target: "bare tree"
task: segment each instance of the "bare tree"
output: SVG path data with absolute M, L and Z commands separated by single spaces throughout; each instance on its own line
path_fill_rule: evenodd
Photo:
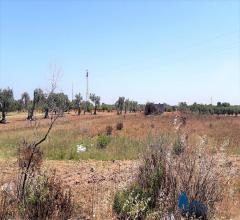
M 40 144 L 42 144 L 47 138 L 55 122 L 58 118 L 59 115 L 55 116 L 52 115 L 50 124 L 48 129 L 44 136 L 38 140 L 31 143 L 30 144 L 26 141 L 24 141 L 22 146 L 19 150 L 19 157 L 18 161 L 19 163 L 19 172 L 17 188 L 17 196 L 19 200 L 23 200 L 26 192 L 26 188 L 33 175 L 36 171 L 36 170 L 40 168 L 41 161 L 42 157 L 42 153 L 40 150 Z
M 56 97 L 55 93 L 57 89 L 58 85 L 58 83 L 60 80 L 62 76 L 62 72 L 61 68 L 56 65 L 57 64 L 52 64 L 50 67 L 51 71 L 50 86 L 50 88 L 47 92 L 45 96 L 44 109 L 44 117 L 46 120 L 49 116 L 49 111 L 52 111 L 55 107 L 56 109 Z
M 54 93 L 56 90 L 58 86 L 58 82 L 59 82 L 62 76 L 62 69 L 58 66 L 56 64 L 52 64 L 50 67 L 51 71 L 51 77 L 50 81 L 51 85 L 51 89 L 49 93 Z

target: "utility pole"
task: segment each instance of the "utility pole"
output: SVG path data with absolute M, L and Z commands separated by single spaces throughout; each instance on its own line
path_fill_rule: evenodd
M 72 84 L 72 102 L 73 100 L 73 93 L 74 95 L 73 88 L 73 81 Z
M 86 102 L 87 102 L 89 97 L 88 84 L 88 70 L 86 70 Z
M 84 115 L 87 110 L 87 105 L 89 96 L 88 85 L 88 70 L 86 70 L 86 95 L 85 102 L 85 106 Z

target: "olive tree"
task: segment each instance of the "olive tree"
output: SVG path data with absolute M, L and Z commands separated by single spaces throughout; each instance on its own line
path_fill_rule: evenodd
M 68 110 L 70 106 L 70 102 L 67 95 L 61 92 L 62 93 L 50 93 L 47 99 L 47 103 L 49 111 L 50 111 L 54 112 L 55 116 L 58 112 L 59 116 L 63 116 L 65 111 L 67 111 Z
M 82 99 L 83 101 L 83 99 L 80 93 L 79 93 L 75 95 L 75 99 L 73 101 L 74 108 L 77 109 L 78 115 L 82 114 L 81 113 Z
M 84 105 L 84 116 L 86 112 L 91 112 L 92 114 L 92 109 L 94 108 L 93 104 L 88 101 L 83 101 L 82 104 L 83 107 Z
M 123 109 L 124 107 L 124 103 L 125 97 L 119 97 L 119 98 L 115 104 L 117 110 L 117 114 L 122 114 Z
M 138 108 L 138 102 L 136 101 L 130 101 L 129 106 L 129 111 L 132 112 L 137 112 Z
M 94 115 L 96 115 L 96 111 L 97 109 L 100 105 L 100 96 L 96 96 L 95 94 L 90 94 L 90 99 L 94 104 Z
M 33 100 L 30 107 L 28 111 L 28 115 L 27 120 L 33 120 L 34 110 L 35 112 L 36 107 L 44 98 L 44 94 L 42 90 L 43 89 L 37 88 L 39 89 L 35 89 L 34 92 Z
M 30 97 L 28 93 L 26 92 L 24 92 L 21 96 L 21 101 L 22 109 L 26 111 L 28 110 L 28 107 L 30 103 Z
M 5 89 L 0 89 L 0 110 L 2 114 L 2 120 L 1 118 L 0 123 L 4 123 L 5 125 L 6 121 L 6 114 L 9 110 L 11 106 L 11 105 L 14 101 L 13 95 L 13 91 L 9 88 Z
M 130 103 L 129 99 L 126 99 L 124 103 L 124 109 L 125 115 L 127 112 L 128 110 L 129 112 Z

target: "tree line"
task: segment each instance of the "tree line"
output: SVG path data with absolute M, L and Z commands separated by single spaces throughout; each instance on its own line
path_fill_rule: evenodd
M 234 115 L 236 116 L 240 114 L 240 105 L 230 105 L 230 103 L 224 102 L 217 102 L 217 104 L 216 105 L 208 104 L 200 104 L 196 103 L 196 102 L 191 105 L 189 105 L 185 102 L 181 102 L 177 105 L 179 106 L 172 106 L 165 104 L 165 111 L 169 112 L 178 110 L 182 112 L 190 112 L 192 113 L 206 115 L 204 114 L 213 115 Z
M 114 110 L 116 110 L 118 114 L 141 111 L 144 109 L 144 105 L 137 104 L 139 102 L 129 100 L 124 97 L 119 97 L 115 104 L 108 104 L 100 102 L 101 98 L 92 92 L 89 97 L 89 101 L 84 101 L 81 93 L 77 93 L 72 101 L 70 101 L 67 95 L 62 92 L 56 93 L 53 88 L 51 92 L 45 92 L 40 88 L 35 89 L 33 92 L 33 97 L 31 100 L 29 93 L 23 92 L 20 99 L 15 99 L 14 97 L 13 90 L 9 88 L 0 89 L 0 110 L 1 112 L 0 123 L 6 123 L 7 112 L 26 112 L 26 120 L 34 120 L 34 113 L 37 111 L 43 113 L 43 118 L 49 118 L 49 112 L 57 113 L 63 116 L 65 112 L 68 112 L 72 110 L 78 115 L 88 112 L 96 115 L 98 111 L 107 112 L 111 112 Z
M 81 93 L 77 93 L 72 101 L 70 101 L 67 95 L 62 92 L 56 93 L 53 88 L 50 92 L 45 92 L 40 88 L 35 89 L 33 92 L 33 96 L 32 100 L 27 92 L 22 93 L 21 98 L 16 100 L 14 99 L 13 90 L 9 88 L 4 89 L 0 89 L 0 104 L 1 118 L 0 123 L 6 123 L 6 117 L 8 112 L 26 112 L 27 116 L 26 117 L 27 120 L 34 120 L 34 115 L 35 111 L 39 111 L 43 113 L 43 118 L 49 118 L 49 112 L 59 113 L 62 117 L 66 111 L 67 112 L 73 110 L 78 115 L 88 112 L 92 114 L 97 114 L 97 111 L 108 112 L 116 111 L 118 115 L 123 114 L 140 111 L 141 112 L 145 110 L 145 105 L 121 96 L 117 100 L 114 104 L 101 103 L 101 98 L 92 92 L 89 97 L 89 101 L 84 101 Z M 217 105 L 212 105 L 200 104 L 196 103 L 189 105 L 185 102 L 181 102 L 177 105 L 169 105 L 164 102 L 164 111 L 167 112 L 181 111 L 182 112 L 189 112 L 199 114 L 222 115 L 236 115 L 240 114 L 240 105 L 230 105 L 230 103 L 224 102 L 218 102 Z

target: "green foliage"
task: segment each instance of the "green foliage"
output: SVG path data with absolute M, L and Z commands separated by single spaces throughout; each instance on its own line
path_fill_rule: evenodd
M 79 93 L 75 95 L 75 99 L 73 101 L 72 105 L 73 109 L 77 110 L 78 111 L 78 115 L 82 114 L 81 113 L 81 109 L 83 106 L 82 105 L 82 101 L 83 99 L 80 93 Z
M 174 106 L 169 105 L 165 103 L 164 104 L 164 111 L 167 112 L 173 112 L 175 110 L 174 107 Z
M 151 199 L 150 204 L 151 208 L 154 208 L 157 202 L 158 196 L 159 191 L 162 185 L 163 179 L 163 173 L 161 155 L 160 157 L 161 151 L 161 145 L 160 148 L 156 150 L 155 148 L 152 152 L 148 152 L 144 155 L 143 159 L 143 163 L 142 166 L 140 166 L 139 170 L 138 183 Z
M 127 111 L 129 111 L 130 103 L 129 99 L 126 99 L 124 103 L 124 108 L 125 113 L 126 115 Z
M 53 130 L 52 134 L 48 141 L 42 144 L 42 148 L 44 155 L 44 159 L 55 160 L 69 160 L 67 159 L 76 160 L 82 159 L 86 160 L 90 159 L 99 160 L 121 160 L 138 159 L 139 154 L 145 146 L 145 140 L 140 141 L 133 138 L 122 136 L 110 136 L 111 142 L 107 146 L 107 148 L 103 148 L 97 147 L 97 142 L 98 136 L 91 137 L 87 135 L 89 131 L 86 128 L 86 131 L 82 131 L 79 129 L 85 130 L 82 128 L 77 128 L 73 129 L 69 129 L 66 133 L 66 129 L 57 129 Z M 30 129 L 20 129 L 10 131 L 6 131 L 0 132 L 0 158 L 9 158 L 17 155 L 17 147 L 20 140 L 22 140 L 22 137 L 31 138 L 32 133 Z M 77 143 L 87 147 L 87 152 L 77 153 L 76 147 Z M 83 132 L 85 134 L 80 134 L 80 132 Z M 42 134 L 42 131 L 39 132 Z
M 0 123 L 6 123 L 6 114 L 10 109 L 14 102 L 13 93 L 13 91 L 9 88 L 5 89 L 0 89 L 0 110 L 2 113 L 2 120 L 1 118 Z
M 115 104 L 117 110 L 117 114 L 122 114 L 123 109 L 124 107 L 124 103 L 125 97 L 119 97 Z
M 180 155 L 184 150 L 184 146 L 181 140 L 181 139 L 180 135 L 178 135 L 173 145 L 173 153 L 177 155 Z
M 137 185 L 133 185 L 130 189 L 124 190 L 126 191 L 117 192 L 114 199 L 113 210 L 118 214 L 119 218 L 124 219 L 132 219 L 130 220 L 139 219 L 143 219 L 146 215 L 149 209 L 149 205 L 151 198 L 147 196 L 147 195 L 142 189 L 142 188 Z
M 214 115 L 212 114 L 221 115 L 236 115 L 240 114 L 240 106 L 234 105 L 231 106 L 229 103 L 224 103 L 218 102 L 216 106 L 210 105 L 199 104 L 195 103 L 189 107 L 191 111 L 192 112 L 200 114 L 209 114 Z
M 124 110 L 125 114 L 126 114 L 128 110 L 131 114 L 131 112 L 135 112 L 139 110 L 140 108 L 137 101 L 131 101 L 128 99 L 127 99 L 124 101 L 123 99 L 124 103 Z M 122 102 L 122 99 L 124 97 L 120 97 L 121 99 L 117 101 L 120 102 L 118 101 Z M 119 108 L 121 107 L 119 106 L 118 106 Z
M 24 92 L 21 96 L 20 102 L 22 107 L 22 110 L 23 108 L 26 112 L 30 103 L 30 97 L 28 93 L 26 92 Z
M 70 103 L 69 102 L 68 96 L 63 93 L 50 93 L 47 99 L 47 104 L 51 112 L 52 111 L 63 111 L 63 112 L 67 110 Z
M 104 148 L 110 143 L 111 139 L 110 137 L 104 134 L 102 134 L 98 136 L 97 141 L 97 146 L 100 148 Z
M 72 197 L 70 189 L 63 186 L 62 182 L 54 174 L 50 175 L 42 174 L 37 176 L 35 180 L 29 186 L 26 192 L 24 201 L 20 201 L 18 207 L 19 205 L 19 211 L 20 215 L 25 219 L 67 219 L 71 216 L 73 209 Z
M 130 101 L 129 106 L 129 111 L 132 112 L 137 112 L 139 110 L 139 106 L 137 101 Z
M 102 102 L 101 109 L 104 113 L 104 111 L 111 112 L 113 110 L 114 106 L 112 105 L 107 104 L 103 103 Z
M 96 96 L 95 94 L 90 94 L 90 99 L 94 104 L 94 113 L 95 115 L 98 107 L 99 109 L 100 103 L 100 96 Z
M 178 105 L 178 110 L 181 112 L 186 112 L 188 110 L 188 106 L 186 102 L 180 102 Z
M 45 103 L 45 95 L 42 90 L 43 89 L 38 88 L 34 90 L 33 99 L 28 106 L 28 115 L 27 119 L 29 120 L 33 120 L 34 112 L 36 108 L 41 108 Z
M 159 194 L 165 182 L 164 176 L 164 172 L 162 164 L 162 158 L 161 156 L 162 152 L 162 148 L 165 142 L 161 140 L 155 148 L 155 144 L 151 144 L 148 149 L 143 156 L 142 164 L 139 169 L 138 177 L 136 183 L 131 186 L 128 190 L 123 191 L 116 194 L 113 207 L 115 211 L 119 216 L 120 218 L 125 219 L 143 219 L 146 215 L 150 211 L 155 208 L 159 198 Z
M 87 101 L 88 102 L 84 101 L 83 100 L 82 105 L 84 108 L 84 112 L 92 112 L 92 111 L 94 108 L 93 104 L 91 102 Z

